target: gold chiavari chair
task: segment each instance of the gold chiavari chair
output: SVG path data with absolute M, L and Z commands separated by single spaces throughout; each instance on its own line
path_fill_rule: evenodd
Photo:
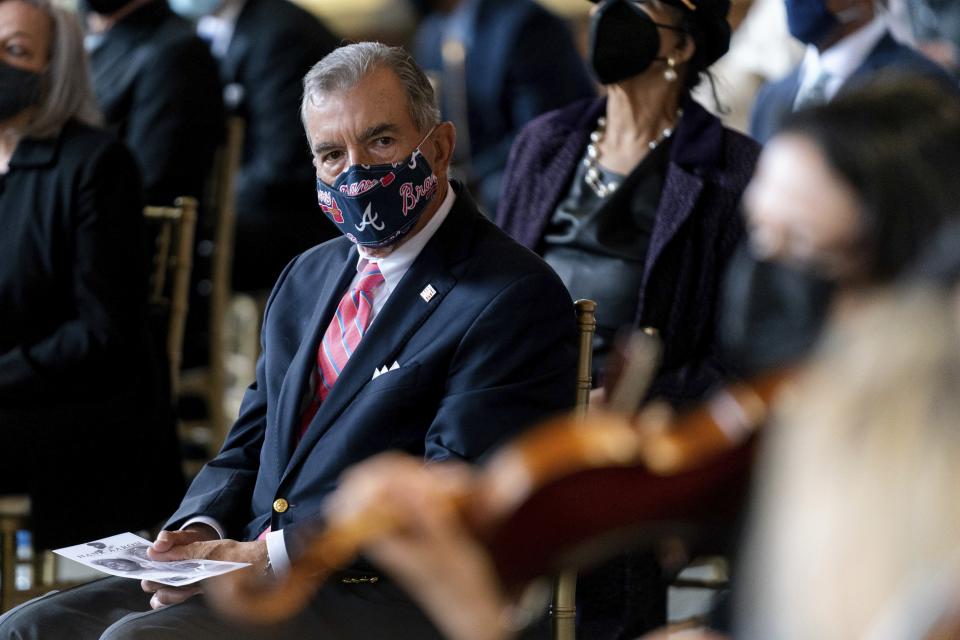
M 591 300 L 580 299 L 575 302 L 575 308 L 578 326 L 579 344 L 577 383 L 574 414 L 581 418 L 586 417 L 592 385 L 592 360 L 593 338 L 596 328 L 596 313 L 597 303 Z M 576 594 L 576 582 L 577 576 L 575 571 L 568 571 L 561 574 L 555 582 L 551 611 L 553 634 L 555 640 L 575 640 Z
M 150 274 L 148 303 L 151 309 L 162 314 L 166 319 L 165 349 L 170 369 L 170 387 L 172 398 L 176 398 L 179 388 L 180 365 L 182 360 L 183 337 L 188 306 L 195 229 L 197 216 L 197 201 L 190 197 L 179 197 L 173 207 L 148 206 L 143 210 L 150 236 L 154 239 L 153 255 Z
M 227 381 L 227 339 L 224 334 L 231 297 L 231 278 L 236 218 L 236 198 L 235 181 L 241 159 L 245 129 L 243 118 L 232 117 L 227 120 L 225 141 L 217 151 L 208 192 L 207 210 L 215 213 L 216 217 L 213 231 L 209 323 L 209 362 L 207 366 L 188 369 L 182 373 L 180 394 L 203 398 L 208 418 L 181 425 L 187 438 L 203 442 L 210 457 L 215 453 L 225 438 L 231 422 L 225 403 Z

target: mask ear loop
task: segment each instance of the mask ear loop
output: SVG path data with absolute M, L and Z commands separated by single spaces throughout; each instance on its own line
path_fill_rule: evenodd
M 431 129 L 422 139 L 415 148 L 413 156 L 408 164 L 408 168 L 412 169 L 416 168 L 417 164 L 416 155 L 422 155 L 421 146 L 435 131 L 439 127 L 440 123 L 436 123 Z
M 436 130 L 440 125 L 440 123 L 436 123 L 430 130 L 421 140 L 416 147 L 416 150 L 419 151 L 422 145 Z

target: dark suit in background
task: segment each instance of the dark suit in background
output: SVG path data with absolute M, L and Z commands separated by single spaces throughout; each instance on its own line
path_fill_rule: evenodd
M 168 206 L 179 195 L 202 197 L 214 154 L 223 134 L 223 109 L 216 65 L 206 45 L 194 33 L 191 24 L 172 13 L 164 0 L 154 0 L 125 17 L 105 32 L 91 53 L 94 90 L 108 126 L 127 144 L 140 166 L 147 204 Z
M 871 51 L 865 60 L 843 84 L 840 91 L 856 86 L 879 73 L 894 72 L 924 75 L 943 79 L 946 83 L 950 82 L 949 76 L 943 68 L 909 47 L 898 42 L 887 32 Z M 753 137 L 762 143 L 767 142 L 776 132 L 780 125 L 789 114 L 793 112 L 801 81 L 801 66 L 797 66 L 789 75 L 778 81 L 764 85 L 757 96 L 751 116 L 750 130 Z
M 177 196 L 192 195 L 202 203 L 215 151 L 223 136 L 223 108 L 216 64 L 205 43 L 196 36 L 190 23 L 175 15 L 164 0 L 155 0 L 124 17 L 100 37 L 94 35 L 91 56 L 94 89 L 107 124 L 130 148 L 141 170 L 147 205 L 171 205 Z M 200 285 L 209 279 L 209 251 L 195 255 L 184 347 L 184 364 L 188 366 L 205 362 L 207 356 L 209 287 Z M 196 233 L 197 245 L 212 238 L 215 219 L 201 205 Z
M 338 40 L 315 16 L 286 0 L 246 0 L 236 21 L 233 34 L 220 66 L 228 110 L 244 119 L 246 126 L 243 156 L 237 182 L 237 222 L 233 286 L 240 290 L 270 289 L 286 264 L 296 255 L 339 234 L 318 210 L 312 159 L 299 117 L 303 77 L 312 66 L 337 46 Z
M 69 122 L 56 139 L 26 139 L 19 142 L 6 175 L 0 175 L 0 214 L 5 232 L 0 233 L 0 372 L 0 432 L 4 441 L 0 456 L 0 493 L 30 493 L 34 531 L 37 548 L 63 546 L 122 531 L 153 527 L 177 501 L 182 490 L 177 447 L 162 371 L 151 351 L 145 329 L 147 296 L 140 178 L 129 152 L 108 134 Z
M 533 0 L 464 0 L 452 14 L 431 13 L 423 21 L 415 37 L 414 56 L 422 67 L 440 78 L 439 94 L 444 118 L 453 120 L 459 131 L 468 130 L 470 150 L 468 181 L 473 184 L 479 200 L 491 216 L 496 209 L 502 177 L 513 140 L 523 126 L 538 115 L 566 105 L 578 99 L 595 95 L 595 88 L 566 24 Z M 462 79 L 445 67 L 442 52 L 444 40 L 458 33 L 466 49 Z M 464 86 L 466 90 L 467 123 L 461 122 L 452 102 L 454 94 Z

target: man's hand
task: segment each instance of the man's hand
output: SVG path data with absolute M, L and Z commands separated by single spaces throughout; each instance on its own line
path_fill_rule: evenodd
M 205 524 L 179 531 L 162 531 L 148 552 L 148 558 L 160 562 L 196 559 L 251 563 L 256 571 L 264 570 L 268 560 L 266 541 L 239 542 L 227 539 L 218 539 L 215 531 Z M 144 579 L 141 584 L 144 591 L 154 594 L 150 601 L 151 607 L 155 609 L 182 602 L 202 591 L 202 587 L 197 583 L 181 587 L 164 585 Z

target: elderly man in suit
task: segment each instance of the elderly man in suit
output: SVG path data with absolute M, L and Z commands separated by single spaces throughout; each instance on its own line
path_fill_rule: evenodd
M 808 47 L 800 65 L 782 80 L 764 86 L 757 97 L 751 117 L 751 135 L 763 144 L 771 137 L 788 114 L 805 106 L 828 102 L 842 89 L 855 85 L 880 72 L 896 71 L 933 76 L 949 81 L 946 71 L 919 53 L 896 41 L 891 35 L 882 15 L 877 14 L 874 0 L 785 0 L 789 32 Z
M 481 215 L 465 190 L 448 181 L 448 167 L 455 141 L 454 127 L 440 119 L 427 77 L 403 50 L 369 42 L 340 48 L 321 60 L 306 76 L 302 114 L 314 158 L 320 207 L 345 236 L 311 249 L 289 264 L 276 284 L 266 308 L 256 380 L 246 394 L 239 417 L 219 455 L 202 470 L 149 553 L 152 560 L 212 559 L 242 561 L 281 572 L 295 559 L 343 469 L 378 452 L 396 448 L 432 461 L 476 460 L 528 424 L 572 405 L 575 382 L 575 327 L 572 304 L 560 280 L 536 255 L 522 248 Z M 0 637 L 46 637 L 68 624 L 72 638 L 180 638 L 189 630 L 190 637 L 299 638 L 306 632 L 338 638 L 432 638 L 439 634 L 396 587 L 361 564 L 350 568 L 349 579 L 330 582 L 289 628 L 260 631 L 232 628 L 209 612 L 195 587 L 173 588 L 152 584 L 139 585 L 112 578 L 30 603 L 0 621 Z

